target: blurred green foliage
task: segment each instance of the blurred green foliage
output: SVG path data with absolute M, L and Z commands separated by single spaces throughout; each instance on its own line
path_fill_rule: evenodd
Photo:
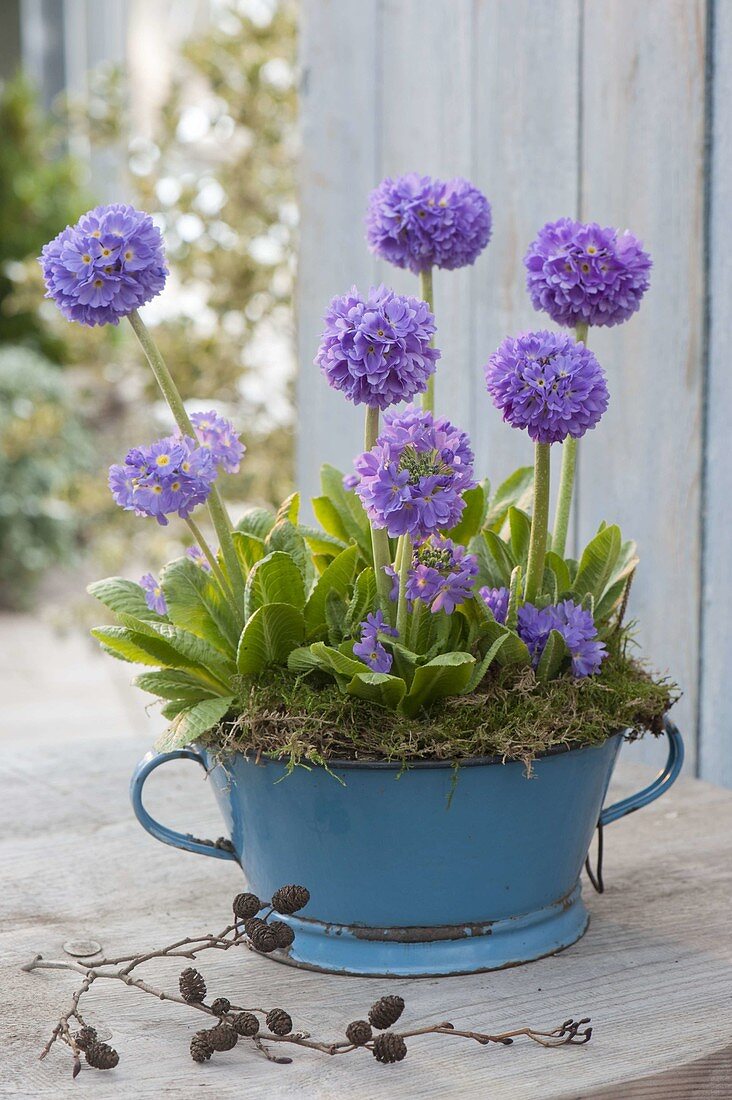
M 37 311 L 29 308 L 12 312 L 5 308 L 13 286 L 7 270 L 8 265 L 36 255 L 44 244 L 68 223 L 75 221 L 87 206 L 80 181 L 80 169 L 73 159 L 63 153 L 59 126 L 47 118 L 39 108 L 32 87 L 20 74 L 0 88 L 0 344 L 21 343 L 38 348 L 58 362 L 63 356 L 63 340 L 40 322 Z
M 90 463 L 90 451 L 85 432 L 73 406 L 73 399 L 57 367 L 29 348 L 6 346 L 0 349 L 0 607 L 15 608 L 27 606 L 32 600 L 34 586 L 41 574 L 51 565 L 68 559 L 76 543 L 78 524 L 73 505 L 76 494 L 75 480 Z

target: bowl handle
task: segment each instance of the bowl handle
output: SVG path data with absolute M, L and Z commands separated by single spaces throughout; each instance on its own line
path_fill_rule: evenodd
M 181 759 L 193 760 L 206 770 L 206 764 L 200 754 L 191 749 L 180 749 L 162 753 L 150 752 L 139 761 L 132 775 L 130 785 L 130 795 L 134 812 L 138 820 L 144 829 L 160 842 L 188 851 L 220 859 L 237 860 L 236 854 L 228 841 L 219 847 L 210 842 L 198 840 L 190 834 L 186 835 L 166 827 L 151 816 L 143 806 L 142 797 L 143 786 L 150 773 L 160 766 L 172 760 Z
M 666 717 L 664 721 L 664 730 L 669 742 L 669 747 L 667 761 L 662 771 L 650 785 L 638 792 L 602 810 L 599 821 L 600 826 L 607 825 L 649 804 L 667 791 L 679 776 L 684 761 L 684 750 L 682 737 L 675 724 Z

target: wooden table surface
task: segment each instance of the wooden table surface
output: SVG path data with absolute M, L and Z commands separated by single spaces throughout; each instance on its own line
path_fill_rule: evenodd
M 37 953 L 60 958 L 66 940 L 93 937 L 109 955 L 159 946 L 194 932 L 214 931 L 228 923 L 231 898 L 243 884 L 235 865 L 194 856 L 160 845 L 139 828 L 128 805 L 127 784 L 134 763 L 149 745 L 150 731 L 113 689 L 106 694 L 110 736 L 102 713 L 72 731 L 62 704 L 38 694 L 32 704 L 48 720 L 27 730 L 12 712 L 17 736 L 2 729 L 0 765 L 0 1097 L 10 1097 L 231 1097 L 304 1098 L 441 1097 L 542 1098 L 732 1096 L 732 894 L 732 793 L 691 779 L 680 780 L 668 796 L 606 830 L 606 893 L 600 897 L 584 886 L 593 918 L 585 938 L 560 955 L 506 971 L 451 979 L 389 980 L 331 977 L 292 969 L 246 952 L 204 953 L 200 965 L 211 992 L 241 1003 L 279 1005 L 290 1010 L 296 1025 L 318 1037 L 335 1038 L 383 992 L 399 992 L 407 1003 L 404 1020 L 415 1027 L 449 1018 L 457 1025 L 496 1031 L 523 1024 L 548 1029 L 570 1016 L 592 1016 L 595 1032 L 588 1046 L 546 1050 L 525 1042 L 504 1049 L 437 1037 L 413 1039 L 405 1062 L 382 1067 L 366 1051 L 335 1059 L 295 1048 L 290 1066 L 272 1065 L 244 1044 L 202 1066 L 192 1063 L 187 1047 L 197 1022 L 188 1011 L 110 982 L 91 991 L 90 1020 L 109 1029 L 121 1057 L 118 1068 L 105 1074 L 88 1068 L 72 1083 L 68 1051 L 57 1046 L 42 1063 L 37 1055 L 76 985 L 77 976 L 57 971 L 21 972 L 20 966 Z M 207 837 L 222 832 L 217 811 L 200 770 L 181 761 L 150 778 L 149 807 L 166 823 Z M 648 780 L 650 770 L 631 763 L 634 748 L 625 747 L 612 793 L 626 793 Z M 174 991 L 180 963 L 151 964 L 148 975 Z M 88 710 L 90 701 L 77 692 L 77 712 Z

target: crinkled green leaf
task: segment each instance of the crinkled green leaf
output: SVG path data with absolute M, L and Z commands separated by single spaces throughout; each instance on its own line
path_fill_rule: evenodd
M 353 490 L 345 489 L 343 485 L 343 474 L 332 466 L 325 464 L 321 468 L 321 483 L 324 496 L 330 500 L 336 510 L 349 537 L 357 543 L 367 560 L 371 560 L 371 535 L 369 523 L 359 497 Z
M 142 690 L 164 699 L 173 700 L 188 704 L 208 698 L 226 694 L 224 690 L 217 691 L 203 684 L 192 674 L 171 669 L 140 674 L 133 682 L 135 686 Z
M 274 513 L 267 509 L 261 508 L 254 508 L 247 511 L 235 526 L 235 530 L 247 534 L 251 534 L 263 540 L 264 540 L 276 522 L 276 517 Z
M 473 488 L 466 490 L 462 495 L 465 505 L 459 523 L 445 534 L 459 545 L 467 545 L 469 541 L 479 533 L 483 525 L 486 512 L 486 500 L 483 486 L 478 485 Z
M 237 669 L 243 675 L 258 674 L 268 667 L 275 665 L 286 665 L 289 654 L 303 643 L 304 625 L 302 612 L 290 603 L 266 603 L 258 608 L 248 621 L 242 632 L 237 655 Z
M 357 546 L 351 545 L 337 556 L 325 570 L 316 583 L 305 605 L 305 620 L 308 639 L 316 639 L 325 633 L 327 628 L 326 611 L 326 600 L 329 592 L 334 591 L 345 599 L 349 597 L 349 589 L 352 584 L 359 552 Z
M 117 614 L 122 613 L 143 621 L 163 622 L 167 619 L 148 608 L 144 591 L 140 585 L 121 577 L 111 577 L 92 583 L 87 587 L 87 591 L 104 605 Z
M 220 698 L 204 700 L 184 708 L 172 720 L 168 729 L 159 740 L 156 746 L 159 751 L 169 751 L 187 745 L 218 725 L 232 706 L 235 696 L 229 695 Z
M 282 503 L 277 510 L 275 524 L 286 521 L 290 523 L 294 526 L 298 524 L 300 504 L 300 496 L 298 492 L 294 492 L 287 497 Z
M 483 530 L 483 537 L 490 556 L 494 562 L 500 578 L 500 586 L 509 586 L 511 574 L 518 563 L 513 554 L 510 547 L 501 537 L 491 530 Z
M 508 519 L 510 534 L 511 553 L 516 562 L 526 568 L 531 529 L 531 518 L 519 508 L 512 506 L 508 512 Z
M 469 693 L 476 690 L 484 678 L 490 668 L 496 660 L 501 649 L 504 645 L 509 637 L 509 633 L 505 633 L 495 639 L 483 658 L 475 665 L 472 671 L 470 679 L 463 693 Z
M 406 684 L 402 679 L 384 673 L 372 672 L 363 672 L 353 677 L 347 687 L 347 693 L 353 695 L 390 710 L 397 710 L 406 692 Z
M 563 636 L 556 630 L 552 630 L 546 642 L 536 670 L 537 679 L 541 682 L 546 682 L 556 677 L 569 654 Z
M 460 694 L 467 688 L 476 659 L 468 653 L 448 652 L 437 656 L 427 663 L 416 668 L 409 692 L 400 702 L 399 711 L 406 716 L 413 717 L 425 706 L 447 696 Z
M 266 537 L 265 545 L 268 552 L 279 551 L 288 554 L 300 571 L 307 591 L 310 587 L 313 581 L 315 573 L 310 552 L 303 537 L 294 525 L 288 520 L 282 520 L 275 525 Z
M 501 530 L 511 506 L 519 507 L 526 511 L 530 509 L 533 497 L 533 482 L 534 474 L 533 467 L 528 466 L 518 468 L 499 486 L 490 502 L 485 521 L 485 527 L 497 532 Z
M 254 565 L 247 578 L 245 594 L 245 616 L 248 621 L 256 610 L 264 605 L 272 603 L 287 603 L 300 610 L 305 606 L 305 589 L 302 575 L 297 565 L 289 555 L 281 551 L 273 551 Z
M 266 556 L 267 551 L 263 539 L 252 533 L 233 531 L 232 536 L 237 555 L 247 575 L 256 563 Z
M 349 631 L 353 632 L 361 622 L 365 620 L 367 614 L 375 610 L 377 600 L 377 596 L 375 575 L 373 567 L 369 566 L 359 572 L 356 578 L 353 592 L 346 616 L 346 625 Z
M 346 548 L 350 540 L 338 538 L 317 528 L 299 524 L 297 530 L 304 539 L 312 554 L 332 558 Z
M 572 585 L 572 592 L 575 598 L 579 600 L 588 592 L 596 599 L 600 598 L 613 575 L 621 550 L 621 533 L 618 525 L 610 525 L 601 530 L 586 546 L 581 556 L 577 573 Z
M 231 606 L 214 577 L 202 569 L 188 557 L 176 559 L 166 566 L 161 576 L 161 584 L 168 609 L 168 617 L 174 624 L 211 643 L 214 647 L 233 659 L 236 653 L 240 629 Z

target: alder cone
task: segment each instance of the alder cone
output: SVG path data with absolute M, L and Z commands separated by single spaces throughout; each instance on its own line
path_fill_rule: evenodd
M 400 1018 L 405 1006 L 404 1000 L 399 995 L 388 995 L 379 999 L 371 1008 L 369 1012 L 369 1021 L 376 1029 L 383 1030 L 392 1026 Z
M 374 1041 L 372 1051 L 377 1061 L 386 1064 L 395 1063 L 404 1059 L 407 1053 L 407 1048 L 403 1038 L 399 1034 L 392 1032 L 386 1032 L 377 1036 Z
M 293 914 L 306 906 L 310 899 L 310 892 L 306 887 L 292 884 L 281 887 L 276 891 L 272 898 L 271 904 L 276 911 L 285 915 Z
M 228 998 L 224 997 L 219 997 L 214 1000 L 210 1006 L 213 1013 L 218 1016 L 222 1016 L 228 1013 L 231 1007 L 231 1004 Z
M 266 1015 L 266 1022 L 267 1026 L 272 1033 L 282 1036 L 289 1034 L 292 1030 L 292 1020 L 289 1014 L 285 1010 L 278 1008 L 274 1008 Z
M 350 1023 L 346 1030 L 346 1036 L 349 1042 L 357 1046 L 363 1046 L 373 1038 L 373 1034 L 371 1026 L 367 1021 L 361 1020 L 357 1020 Z
M 94 1068 L 100 1070 L 107 1070 L 115 1068 L 119 1061 L 119 1056 L 116 1050 L 103 1042 L 94 1041 L 90 1044 L 85 1052 L 85 1057 L 88 1064 Z
M 245 1011 L 235 1014 L 231 1021 L 231 1025 L 241 1037 L 252 1037 L 258 1034 L 259 1030 L 259 1020 L 254 1014 Z
M 208 1034 L 204 1031 L 199 1031 L 192 1037 L 190 1045 L 190 1053 L 193 1060 L 199 1063 L 203 1063 L 211 1058 L 213 1049 L 209 1041 Z
M 255 916 L 262 909 L 262 904 L 259 898 L 253 893 L 240 893 L 233 899 L 233 911 L 235 916 L 239 919 L 245 921 Z
M 270 921 L 269 926 L 275 937 L 277 948 L 283 949 L 289 947 L 294 942 L 295 934 L 292 928 L 284 922 L 280 921 Z
M 227 1024 L 221 1023 L 206 1032 L 210 1044 L 213 1050 L 219 1052 L 224 1052 L 233 1048 L 238 1043 L 238 1035 L 235 1029 Z
M 186 1002 L 191 1004 L 200 1003 L 204 1001 L 207 992 L 205 980 L 198 970 L 189 966 L 180 974 L 179 981 L 179 987 L 181 995 Z

